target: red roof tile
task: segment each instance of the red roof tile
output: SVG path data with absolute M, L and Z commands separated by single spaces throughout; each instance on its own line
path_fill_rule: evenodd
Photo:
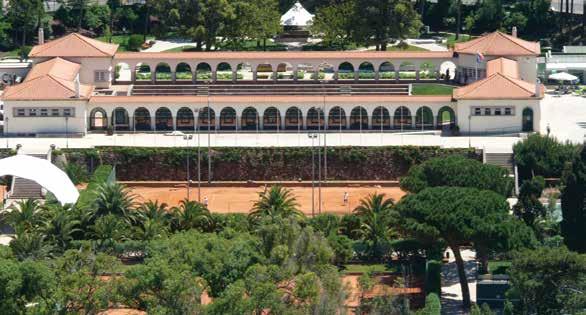
M 526 99 L 543 98 L 544 88 L 542 85 L 538 96 L 535 95 L 535 84 L 505 76 L 500 73 L 495 73 L 489 77 L 471 84 L 454 90 L 453 95 L 454 99 L 459 100 L 464 100 L 468 99 L 473 100 L 480 100 L 485 99 L 489 100 L 506 99 Z
M 37 57 L 112 57 L 116 52 L 119 45 L 105 43 L 101 41 L 89 38 L 76 33 L 73 33 L 68 35 L 41 45 L 34 46 L 28 56 L 33 58 Z
M 466 42 L 456 43 L 454 51 L 461 54 L 474 54 L 481 53 L 488 56 L 536 56 L 540 54 L 540 46 L 539 42 L 530 42 L 498 31 Z

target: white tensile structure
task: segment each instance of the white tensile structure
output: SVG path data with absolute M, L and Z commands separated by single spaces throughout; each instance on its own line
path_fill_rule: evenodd
M 194 132 L 202 130 L 272 132 L 298 132 L 316 128 L 345 131 L 387 130 L 392 131 L 437 129 L 465 133 L 488 134 L 496 131 L 531 132 L 539 128 L 544 87 L 537 81 L 537 58 L 540 53 L 539 43 L 522 40 L 515 35 L 496 32 L 459 44 L 449 51 L 314 51 L 240 52 L 221 51 L 209 52 L 117 52 L 117 45 L 107 44 L 75 33 L 34 47 L 29 55 L 35 64 L 22 83 L 7 88 L 3 95 L 5 118 L 4 132 L 9 136 L 84 135 L 90 132 L 169 132 L 175 130 Z M 455 87 L 451 95 L 413 95 L 413 89 L 427 84 L 443 84 Z
M 314 15 L 310 13 L 302 6 L 300 2 L 296 2 L 285 14 L 281 16 L 281 25 L 287 27 L 295 27 L 304 28 L 311 25 Z

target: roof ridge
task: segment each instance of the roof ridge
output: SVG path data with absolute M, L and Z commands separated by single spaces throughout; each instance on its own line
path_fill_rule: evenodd
M 109 54 L 105 52 L 100 48 L 96 45 L 88 41 L 89 38 L 86 38 L 80 34 L 76 33 L 71 33 L 77 38 L 80 40 L 86 45 L 97 50 L 101 53 L 106 56 Z
M 37 52 L 34 53 L 36 54 L 40 53 L 54 46 L 67 38 L 71 34 L 64 36 L 50 41 L 46 42 L 43 44 L 35 46 L 35 47 L 39 47 Z
M 70 91 L 75 92 L 74 90 L 69 87 L 68 87 L 61 81 L 69 82 L 71 82 L 61 78 L 59 78 L 51 74 L 49 74 L 45 75 L 51 79 L 56 82 L 64 88 Z M 72 81 L 71 83 L 73 83 Z
M 463 95 L 467 95 L 474 91 L 483 86 L 487 83 L 497 75 L 500 73 L 495 73 L 488 77 L 477 81 L 472 83 L 472 88 L 466 93 Z M 474 86 L 475 85 L 477 86 Z
M 28 84 L 31 82 L 33 82 L 42 78 L 46 76 L 44 75 L 40 76 L 38 76 L 30 80 L 28 80 L 16 85 L 9 86 L 9 90 L 7 94 L 6 91 L 2 96 L 3 98 L 9 96 L 13 95 L 22 91 L 26 89 Z M 14 90 L 15 91 L 10 91 L 10 90 Z
M 498 34 L 513 43 L 517 46 L 525 50 L 526 51 L 533 53 L 534 52 L 530 50 L 526 47 L 522 45 L 517 41 L 519 40 L 523 40 L 521 39 L 508 34 L 497 31 Z
M 520 79 L 513 78 L 502 74 L 501 75 L 501 76 L 518 87 L 528 92 L 535 94 L 534 91 L 529 90 L 527 89 L 523 86 L 519 84 L 520 82 L 529 84 L 531 83 Z M 499 74 L 501 73 L 496 73 Z

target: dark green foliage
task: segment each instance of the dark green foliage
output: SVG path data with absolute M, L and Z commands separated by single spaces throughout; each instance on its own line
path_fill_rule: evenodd
M 360 200 L 360 204 L 354 209 L 353 213 L 361 218 L 361 224 L 359 230 L 359 234 L 366 245 L 368 257 L 372 260 L 381 260 L 390 252 L 390 245 L 391 231 L 389 225 L 394 204 L 394 200 L 385 197 L 385 194 L 373 194 Z
M 563 219 L 561 223 L 561 230 L 564 241 L 568 248 L 582 253 L 586 253 L 586 163 L 586 147 L 581 149 L 581 154 L 574 159 L 572 163 L 567 165 L 562 178 L 563 184 L 561 198 Z
M 441 302 L 437 293 L 429 293 L 426 297 L 425 302 L 425 306 L 423 309 L 419 310 L 414 314 L 418 315 L 440 315 L 441 313 Z
M 434 260 L 429 260 L 426 265 L 425 282 L 425 292 L 428 294 L 436 294 L 438 297 L 441 293 L 441 274 L 442 262 Z
M 545 186 L 545 182 L 544 178 L 540 176 L 536 176 L 530 180 L 525 180 L 522 185 L 521 185 L 517 204 L 513 208 L 514 214 L 525 222 L 528 226 L 533 227 L 536 219 L 544 217 L 546 213 L 546 209 L 542 202 L 539 199 Z
M 411 147 L 407 146 L 391 147 L 340 147 L 328 148 L 328 178 L 342 180 L 363 179 L 376 180 L 394 180 L 405 174 L 410 167 L 431 158 L 457 154 L 474 159 L 480 158 L 475 152 L 467 149 L 442 149 L 435 147 Z M 212 175 L 214 180 L 227 181 L 270 180 L 311 180 L 311 148 L 257 148 L 223 147 L 221 148 L 212 148 Z M 185 178 L 185 162 L 187 153 L 193 157 L 191 169 L 197 169 L 197 159 L 193 153 L 193 149 L 177 148 L 103 147 L 92 149 L 63 150 L 59 152 L 65 154 L 69 163 L 77 163 L 86 166 L 96 163 L 117 165 L 117 177 L 121 180 L 176 180 Z M 202 165 L 207 165 L 207 150 L 202 150 Z M 207 168 L 202 167 L 202 180 L 208 180 Z M 150 172 L 143 172 L 148 168 Z
M 64 166 L 64 170 L 72 182 L 76 185 L 86 182 L 88 179 L 88 175 L 86 169 L 78 164 L 69 164 L 69 163 Z
M 538 134 L 533 134 L 526 139 L 514 145 L 513 149 L 514 153 L 514 159 L 519 171 L 519 176 L 521 180 L 530 179 L 535 176 L 542 176 L 546 178 L 560 178 L 566 162 L 572 161 L 577 155 L 578 151 L 578 147 L 569 143 L 561 143 L 555 138 L 547 136 L 543 136 Z
M 298 205 L 294 196 L 293 195 L 291 190 L 277 185 L 259 194 L 259 200 L 254 203 L 252 211 L 249 214 L 249 219 L 252 224 L 256 223 L 263 218 L 269 217 L 273 218 L 277 217 L 286 218 L 292 217 L 293 218 L 301 218 L 304 214 L 298 209 Z
M 132 51 L 139 51 L 139 50 L 144 42 L 144 38 L 142 35 L 136 34 L 132 34 L 128 39 L 128 49 Z
M 400 184 L 402 189 L 416 193 L 428 187 L 444 186 L 461 187 L 467 187 L 494 191 L 504 196 L 508 196 L 512 192 L 513 184 L 512 179 L 508 177 L 508 170 L 497 166 L 487 165 L 475 160 L 464 158 L 460 156 L 450 156 L 443 158 L 437 158 L 431 159 L 413 167 L 409 171 L 406 177 L 402 178 Z
M 511 283 L 511 288 L 507 294 L 509 299 L 520 299 L 516 306 L 516 313 L 525 314 L 577 314 L 586 308 L 586 259 L 586 255 L 568 251 L 565 247 L 549 248 L 544 247 L 531 251 L 523 251 L 515 254 L 509 272 Z

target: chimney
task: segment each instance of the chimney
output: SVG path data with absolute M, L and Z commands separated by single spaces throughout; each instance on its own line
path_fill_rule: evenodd
M 539 78 L 537 78 L 535 84 L 535 97 L 541 97 L 541 83 Z
M 512 34 L 510 34 L 514 37 L 518 37 L 517 27 L 515 26 L 513 26 L 512 29 Z
M 79 98 L 78 99 L 81 97 L 80 92 L 80 86 L 79 73 L 76 77 L 74 82 L 75 86 L 75 98 Z
M 38 43 L 39 45 L 43 45 L 45 42 L 44 33 L 44 29 L 41 27 L 39 27 L 38 32 Z

